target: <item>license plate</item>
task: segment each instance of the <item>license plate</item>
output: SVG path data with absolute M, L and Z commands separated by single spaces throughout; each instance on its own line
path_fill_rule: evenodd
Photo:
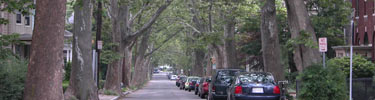
M 252 88 L 252 93 L 264 93 L 263 88 Z

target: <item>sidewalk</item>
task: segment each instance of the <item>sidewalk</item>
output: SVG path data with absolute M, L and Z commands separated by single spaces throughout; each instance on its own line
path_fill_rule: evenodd
M 115 100 L 120 96 L 110 95 L 99 94 L 99 100 Z

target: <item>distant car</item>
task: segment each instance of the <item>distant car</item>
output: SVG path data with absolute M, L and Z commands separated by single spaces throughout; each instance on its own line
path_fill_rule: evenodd
M 158 69 L 154 69 L 153 73 L 159 73 L 160 71 Z
M 208 96 L 209 89 L 209 85 L 211 81 L 211 77 L 204 77 L 200 80 L 199 85 L 198 89 L 197 87 L 198 92 L 199 93 L 197 93 L 199 97 L 203 99 L 204 98 L 205 98 L 207 94 Z
M 185 76 L 178 76 L 177 80 L 176 81 L 176 86 L 179 87 L 180 87 L 181 84 L 183 79 L 187 77 Z
M 241 73 L 236 76 L 231 82 L 229 87 L 227 91 L 228 95 L 227 100 L 279 100 L 280 98 L 280 88 L 277 86 L 273 76 L 269 73 L 265 72 L 248 72 L 246 73 Z
M 176 80 L 178 78 L 177 75 L 171 75 L 171 79 L 170 77 L 171 80 Z
M 200 80 L 200 77 L 193 76 L 189 76 L 191 77 L 188 77 L 186 82 L 185 83 L 185 90 L 188 90 L 190 92 L 192 90 L 194 90 L 196 82 L 198 81 L 196 80 Z
M 212 82 L 211 80 L 209 87 L 210 85 L 209 92 L 207 98 L 209 100 L 226 99 L 227 97 L 227 89 L 231 81 L 235 76 L 236 74 L 240 72 L 244 72 L 243 70 L 237 69 L 218 69 L 217 71 L 216 69 L 216 73 L 212 78 Z

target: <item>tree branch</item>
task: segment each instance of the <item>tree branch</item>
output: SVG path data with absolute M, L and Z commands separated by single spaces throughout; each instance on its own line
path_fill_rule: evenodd
M 174 0 L 167 0 L 166 3 L 167 4 L 165 4 L 160 7 L 159 8 L 149 20 L 148 22 L 141 27 L 142 28 L 138 30 L 131 35 L 127 37 L 128 38 L 124 40 L 133 40 L 133 39 L 138 37 L 146 33 L 145 31 L 153 25 L 151 24 L 154 24 L 156 20 L 162 13 L 173 1 Z
M 128 26 L 131 26 L 136 18 L 142 13 L 145 8 L 149 6 L 148 4 L 145 5 L 135 14 L 132 18 L 131 17 L 128 23 Z
M 176 32 L 168 37 L 167 38 L 167 39 L 163 41 L 161 45 L 149 52 L 150 53 L 145 54 L 145 57 L 148 57 L 149 56 L 159 49 L 166 43 L 175 36 L 183 30 L 183 28 L 180 29 Z

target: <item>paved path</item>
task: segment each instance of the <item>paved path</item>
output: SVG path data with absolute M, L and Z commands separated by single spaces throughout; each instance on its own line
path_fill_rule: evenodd
M 152 80 L 143 88 L 128 95 L 124 98 L 119 99 L 122 100 L 203 100 L 205 99 L 200 99 L 196 94 L 195 96 L 193 91 L 191 92 L 180 90 L 179 89 L 175 84 L 175 81 L 172 81 L 168 80 L 166 75 L 162 73 L 163 74 L 156 74 L 153 76 L 153 80 Z

